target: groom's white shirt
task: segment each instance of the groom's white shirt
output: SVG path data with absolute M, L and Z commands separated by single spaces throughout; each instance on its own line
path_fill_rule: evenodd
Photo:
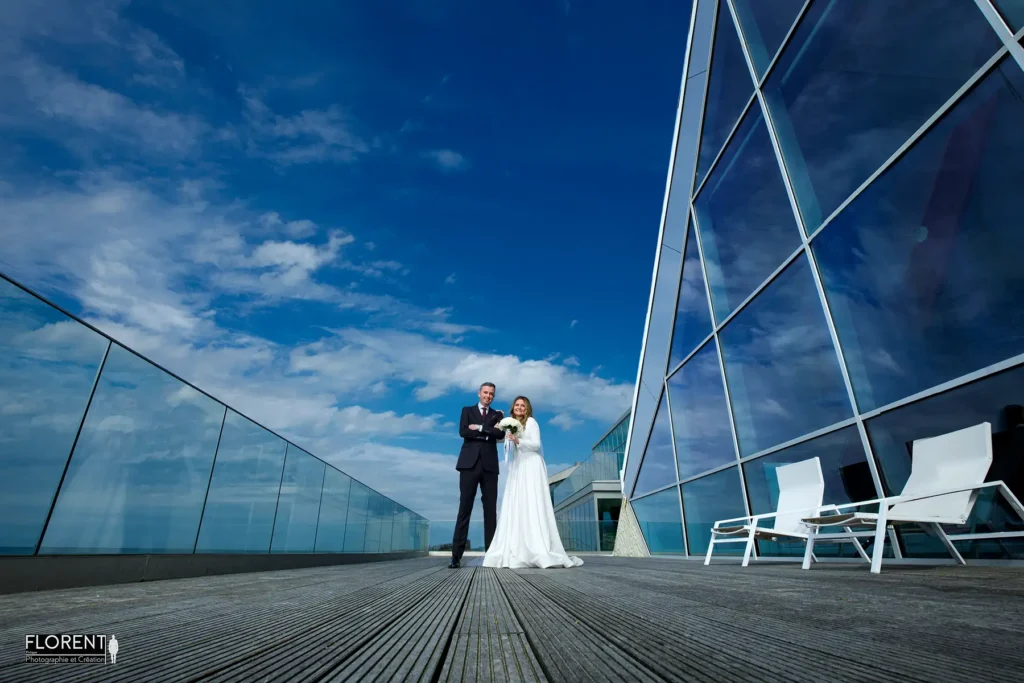
M 478 409 L 482 417 L 484 412 L 484 408 L 483 404 L 478 402 Z M 482 434 L 483 438 L 484 436 L 485 441 L 489 441 L 490 436 L 486 434 Z M 481 424 L 481 428 L 479 431 L 483 432 L 482 431 L 482 426 Z

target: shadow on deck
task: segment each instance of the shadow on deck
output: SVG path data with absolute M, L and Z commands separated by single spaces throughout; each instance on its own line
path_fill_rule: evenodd
M 495 571 L 472 566 L 450 571 L 439 558 L 164 581 L 0 596 L 0 681 L 338 681 L 342 680 L 491 681 L 941 681 L 1014 680 L 1024 668 L 1024 571 L 1016 568 L 887 567 L 876 577 L 861 566 L 817 566 L 807 573 L 791 565 L 718 566 L 664 559 L 628 559 L 593 556 L 580 569 L 564 570 Z M 116 635 L 120 647 L 116 664 L 25 664 L 24 637 L 27 633 L 102 633 Z

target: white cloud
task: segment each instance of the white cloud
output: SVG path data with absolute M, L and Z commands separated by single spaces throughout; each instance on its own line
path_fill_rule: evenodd
M 425 158 L 429 159 L 440 169 L 447 172 L 456 171 L 462 171 L 469 168 L 469 161 L 460 153 L 450 149 L 439 149 L 424 153 Z
M 444 281 L 446 285 L 454 285 L 456 282 L 456 275 L 453 273 L 446 277 Z
M 569 356 L 562 361 L 563 365 L 570 367 L 579 367 L 580 363 L 578 359 L 574 356 Z
M 566 413 L 559 413 L 549 421 L 550 424 L 558 427 L 564 431 L 568 431 L 578 424 L 576 420 Z
M 578 320 L 574 319 L 570 322 L 569 328 L 570 326 L 570 329 L 574 328 L 578 323 Z

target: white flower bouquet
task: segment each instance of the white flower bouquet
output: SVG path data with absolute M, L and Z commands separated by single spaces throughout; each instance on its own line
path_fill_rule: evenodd
M 517 418 L 511 417 L 506 417 L 497 424 L 497 427 L 510 434 L 518 436 L 522 432 L 523 428 L 522 424 Z

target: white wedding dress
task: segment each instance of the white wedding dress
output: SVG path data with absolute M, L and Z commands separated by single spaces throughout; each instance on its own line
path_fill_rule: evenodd
M 509 469 L 495 534 L 483 560 L 483 567 L 528 568 L 576 567 L 584 564 L 580 558 L 566 554 L 557 529 L 550 493 L 547 470 L 543 455 L 539 426 L 535 419 L 529 417 Z

